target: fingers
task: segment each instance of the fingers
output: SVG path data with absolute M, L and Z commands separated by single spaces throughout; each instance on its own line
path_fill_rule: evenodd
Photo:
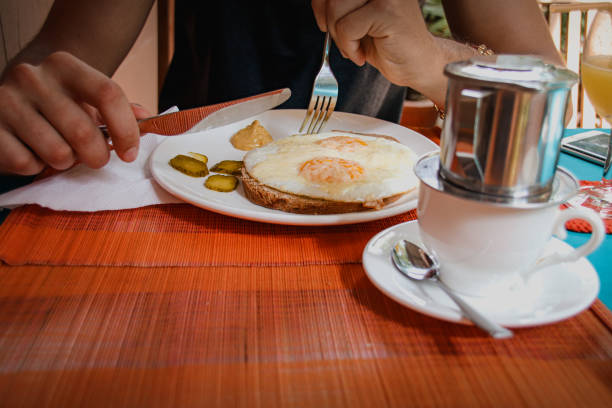
M 115 149 L 119 157 L 125 161 L 132 161 L 137 157 L 140 134 L 133 111 L 126 97 L 118 85 L 103 74 L 96 70 L 77 60 L 72 63 L 66 63 L 66 59 L 75 58 L 68 55 L 57 54 L 57 70 L 61 76 L 63 85 L 72 92 L 75 97 L 97 108 L 104 122 L 107 126 Z
M 148 109 L 143 106 L 136 103 L 131 103 L 131 107 L 134 114 L 135 118 L 139 120 L 151 117 L 153 115 Z
M 319 28 L 323 32 L 327 32 L 326 8 L 327 0 L 311 0 L 311 4 L 316 22 Z
M 366 61 L 374 65 L 395 65 L 417 54 L 428 51 L 429 35 L 417 0 L 312 0 L 313 11 L 319 26 L 324 26 L 330 33 L 342 55 L 350 59 L 358 65 L 363 65 Z
M 370 2 L 341 17 L 335 24 L 335 39 L 337 47 L 342 50 L 343 55 L 351 60 L 357 65 L 362 66 L 366 61 L 366 54 L 363 42 L 370 39 L 368 37 L 373 35 L 373 29 L 376 22 L 376 16 L 372 11 L 373 8 Z
M 65 169 L 71 166 L 78 160 L 93 168 L 102 167 L 109 160 L 109 154 L 103 137 L 89 114 L 51 79 L 45 76 L 43 68 L 29 65 L 23 65 L 16 68 L 15 77 L 17 82 L 22 85 L 23 97 L 28 98 L 30 103 L 16 104 L 14 115 L 8 114 L 9 123 L 16 132 L 20 139 L 44 161 L 54 168 L 59 169 Z M 15 114 L 28 119 L 23 120 L 21 124 Z
M 0 85 L 0 171 L 26 175 L 39 173 L 45 164 L 57 169 L 65 169 L 79 161 L 93 168 L 99 168 L 108 162 L 110 156 L 106 142 L 97 125 L 100 120 L 107 124 L 115 148 L 120 158 L 129 162 L 136 158 L 139 140 L 139 132 L 134 112 L 121 90 L 111 79 L 67 53 L 57 52 L 49 56 L 38 65 L 18 64 L 7 69 Z
M 23 95 L 3 88 L 0 91 L 0 98 L 3 102 L 0 112 L 0 135 L 2 142 L 0 146 L 0 155 L 4 158 L 0 162 L 0 171 L 26 175 L 36 174 L 42 170 L 41 163 L 45 163 L 56 169 L 66 169 L 74 163 L 75 157 L 71 148 L 52 126 L 28 102 Z
M 91 117 L 96 125 L 104 125 L 103 119 L 98 110 L 92 106 L 84 102 L 79 105 Z M 134 115 L 137 120 L 149 118 L 154 115 L 145 107 L 137 103 L 130 103 L 132 111 Z
M 61 171 L 73 166 L 78 156 L 64 138 L 47 121 L 36 112 L 26 105 L 6 121 L 12 126 L 20 140 L 24 144 L 39 158 L 50 166 Z M 27 121 L 21 118 L 28 118 Z
M 360 46 L 360 41 L 362 37 L 356 37 L 348 38 L 342 30 L 342 26 L 338 24 L 347 16 L 351 15 L 368 3 L 368 0 L 312 0 L 311 4 L 317 24 L 322 31 L 328 31 L 337 44 L 338 48 L 344 57 L 350 59 L 358 65 L 363 65 L 365 62 L 365 58 Z M 360 17 L 365 13 L 359 13 Z M 363 34 L 367 34 L 367 29 Z
M 14 137 L 10 131 L 0 128 L 0 160 L 0 174 L 6 173 L 26 176 L 40 173 L 46 165 L 22 143 Z

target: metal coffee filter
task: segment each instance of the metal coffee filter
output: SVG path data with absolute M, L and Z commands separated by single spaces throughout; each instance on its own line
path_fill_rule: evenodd
M 447 113 L 441 134 L 440 174 L 446 181 L 464 189 L 486 194 L 500 196 L 502 201 L 529 198 L 529 201 L 548 201 L 557 169 L 564 124 L 564 119 L 570 87 L 578 81 L 577 75 L 566 69 L 543 63 L 540 59 L 530 56 L 500 55 L 485 57 L 476 57 L 470 60 L 453 63 L 446 66 L 445 73 L 449 78 L 447 98 Z

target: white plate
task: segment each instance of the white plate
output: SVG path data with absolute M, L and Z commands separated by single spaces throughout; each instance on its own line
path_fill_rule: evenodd
M 556 322 L 574 316 L 589 307 L 595 299 L 599 290 L 599 280 L 595 269 L 584 257 L 575 262 L 563 264 L 542 269 L 530 278 L 522 288 L 489 297 L 478 297 L 462 296 L 470 304 L 499 324 L 509 327 L 527 327 Z M 417 221 L 410 221 L 389 228 L 374 236 L 365 247 L 363 254 L 363 265 L 369 279 L 384 293 L 401 304 L 424 314 L 444 320 L 466 324 L 472 324 L 463 317 L 459 309 L 447 295 L 432 282 L 419 282 L 410 280 L 399 273 L 392 264 L 390 253 L 392 247 L 399 239 L 405 239 L 422 245 Z M 569 251 L 573 247 L 553 237 L 545 250 Z
M 232 135 L 257 118 L 276 140 L 296 133 L 305 115 L 305 110 L 271 110 L 247 119 L 228 125 L 203 132 L 169 137 L 157 147 L 150 157 L 150 167 L 154 178 L 162 187 L 173 195 L 196 206 L 223 214 L 245 219 L 279 224 L 298 225 L 335 225 L 364 222 L 380 219 L 403 213 L 416 207 L 417 195 L 414 191 L 381 210 L 329 215 L 305 215 L 288 213 L 259 206 L 252 203 L 246 198 L 241 185 L 235 191 L 228 193 L 216 192 L 203 187 L 204 178 L 195 178 L 182 174 L 169 166 L 168 161 L 176 155 L 191 152 L 207 154 L 211 166 L 222 160 L 242 160 L 245 152 L 234 148 L 229 141 Z M 334 112 L 326 126 L 326 130 L 348 130 L 366 133 L 377 133 L 392 136 L 410 148 L 419 156 L 438 149 L 437 145 L 422 135 L 402 126 L 374 118 L 360 115 L 340 112 Z

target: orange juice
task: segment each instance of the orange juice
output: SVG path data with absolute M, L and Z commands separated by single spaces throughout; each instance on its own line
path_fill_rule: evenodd
M 585 89 L 590 100 L 598 114 L 604 117 L 609 121 L 612 116 L 612 55 L 596 55 L 585 58 L 582 63 L 582 82 Z

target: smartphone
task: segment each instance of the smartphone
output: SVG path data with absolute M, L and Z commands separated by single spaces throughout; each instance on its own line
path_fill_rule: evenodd
M 565 152 L 589 161 L 603 166 L 605 161 L 610 143 L 610 133 L 604 133 L 604 130 L 593 130 L 562 138 L 561 150 Z

